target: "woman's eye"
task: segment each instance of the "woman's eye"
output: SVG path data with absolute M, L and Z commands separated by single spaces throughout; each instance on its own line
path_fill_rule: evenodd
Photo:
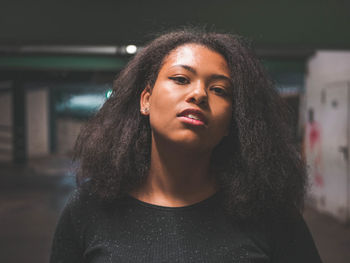
M 227 94 L 226 90 L 224 88 L 218 87 L 212 87 L 211 90 L 215 92 L 217 95 L 222 96 L 226 96 Z
M 187 78 L 179 76 L 175 76 L 177 77 L 169 77 L 169 79 L 170 79 L 174 81 L 175 81 L 175 83 L 182 85 L 190 83 L 189 82 L 189 80 Z

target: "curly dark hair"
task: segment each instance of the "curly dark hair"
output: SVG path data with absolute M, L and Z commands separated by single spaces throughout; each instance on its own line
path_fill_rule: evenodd
M 255 218 L 290 208 L 302 209 L 307 181 L 304 164 L 293 143 L 287 116 L 287 107 L 276 91 L 272 82 L 254 53 L 240 36 L 209 32 L 201 30 L 185 29 L 164 34 L 158 37 L 143 48 L 127 65 L 116 78 L 112 94 L 99 111 L 87 123 L 78 137 L 75 148 L 75 159 L 79 160 L 80 166 L 77 177 L 79 182 L 89 180 L 90 189 L 102 200 L 114 200 L 124 195 L 142 183 L 147 176 L 150 165 L 151 130 L 148 118 L 140 114 L 140 96 L 146 85 L 153 87 L 162 64 L 169 53 L 176 48 L 187 43 L 199 44 L 219 53 L 226 59 L 233 83 L 233 111 L 230 132 L 213 151 L 211 165 L 224 197 L 225 207 L 239 219 Z

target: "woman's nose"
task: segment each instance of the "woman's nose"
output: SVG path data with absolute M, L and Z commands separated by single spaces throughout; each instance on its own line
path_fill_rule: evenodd
M 208 100 L 208 96 L 206 87 L 204 83 L 200 82 L 196 83 L 195 82 L 192 86 L 191 84 L 190 90 L 185 101 L 188 102 L 194 103 L 198 105 L 203 104 L 207 104 Z

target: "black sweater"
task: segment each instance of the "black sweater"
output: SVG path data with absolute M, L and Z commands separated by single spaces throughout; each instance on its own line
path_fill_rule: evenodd
M 321 261 L 305 222 L 301 216 L 293 220 L 281 220 L 272 224 L 239 224 L 225 213 L 221 205 L 221 197 L 219 193 L 203 201 L 193 205 L 177 208 L 163 207 L 142 202 L 129 196 L 117 201 L 108 203 L 101 203 L 87 193 L 76 191 L 69 200 L 59 220 L 53 240 L 50 263 L 67 263 L 92 262 L 96 263 L 111 262 L 235 262 L 312 263 L 317 263 Z

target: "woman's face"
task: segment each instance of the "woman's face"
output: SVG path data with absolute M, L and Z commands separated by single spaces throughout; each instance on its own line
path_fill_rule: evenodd
M 185 44 L 175 49 L 166 57 L 160 70 L 153 88 L 146 87 L 141 96 L 140 106 L 142 114 L 149 115 L 150 125 L 153 133 L 153 137 L 158 136 L 173 142 L 181 144 L 186 147 L 195 148 L 201 150 L 212 150 L 229 131 L 229 127 L 232 113 L 232 87 L 229 69 L 226 61 L 222 55 L 201 45 L 195 44 Z M 145 108 L 149 108 L 148 112 L 142 111 Z

